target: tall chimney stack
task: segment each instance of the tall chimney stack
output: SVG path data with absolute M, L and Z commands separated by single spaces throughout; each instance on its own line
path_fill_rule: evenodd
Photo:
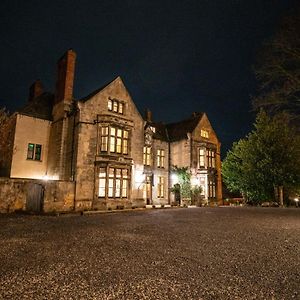
M 71 49 L 70 49 L 58 60 L 57 65 L 57 76 L 55 96 L 55 104 L 60 103 L 58 102 L 64 101 L 70 103 L 72 103 L 71 102 L 73 98 L 73 92 L 74 74 L 75 70 L 76 52 Z
M 29 90 L 29 94 L 28 101 L 30 102 L 32 101 L 37 97 L 44 93 L 42 82 L 39 80 L 37 80 L 30 86 Z

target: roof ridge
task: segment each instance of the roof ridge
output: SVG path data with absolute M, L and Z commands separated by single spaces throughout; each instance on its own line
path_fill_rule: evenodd
M 99 88 L 90 93 L 86 96 L 78 100 L 78 101 L 85 102 L 90 99 L 90 98 L 98 93 L 104 89 L 112 83 L 119 78 L 122 80 L 121 76 L 119 75 L 117 76 L 113 79 Z

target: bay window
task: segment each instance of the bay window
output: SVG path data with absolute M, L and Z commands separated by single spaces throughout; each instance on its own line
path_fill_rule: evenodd
M 127 155 L 128 153 L 128 148 L 129 134 L 128 130 L 111 126 L 103 126 L 100 131 L 101 135 L 100 140 L 100 152 L 105 152 L 123 154 Z
M 129 176 L 129 170 L 125 168 L 118 168 L 110 167 L 108 168 L 100 168 L 99 173 L 99 184 L 98 197 L 103 198 L 107 196 L 109 198 L 128 198 Z

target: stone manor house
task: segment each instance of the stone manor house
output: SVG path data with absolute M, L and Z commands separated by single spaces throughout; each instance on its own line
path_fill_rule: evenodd
M 203 198 L 210 204 L 217 205 L 222 199 L 220 143 L 205 113 L 195 113 L 188 119 L 172 124 L 157 123 L 152 120 L 151 112 L 147 110 L 145 116 L 141 115 L 120 76 L 82 99 L 73 100 L 73 88 L 76 54 L 73 50 L 68 50 L 59 60 L 57 66 L 57 80 L 54 94 L 43 91 L 42 82 L 36 81 L 30 88 L 28 102 L 24 107 L 11 115 L 3 139 L 7 139 L 0 150 L 0 211 L 27 210 L 61 211 L 80 210 L 100 210 L 121 208 L 142 207 L 149 205 L 166 205 L 174 204 L 176 198 L 170 190 L 177 181 L 172 174 L 172 166 L 189 167 L 191 174 L 191 185 L 201 185 Z

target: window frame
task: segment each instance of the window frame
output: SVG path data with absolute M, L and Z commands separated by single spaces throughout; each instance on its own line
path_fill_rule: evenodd
M 208 198 L 212 198 L 215 199 L 216 197 L 216 183 L 215 181 L 210 179 L 208 182 Z
M 150 166 L 152 165 L 152 161 L 151 157 L 152 147 L 150 146 L 144 146 L 143 149 L 143 165 L 146 166 Z
M 128 129 L 116 126 L 110 125 L 100 125 L 99 133 L 100 135 L 99 140 L 100 140 L 98 153 L 101 154 L 105 153 L 110 154 L 125 155 L 129 155 L 129 147 L 130 133 Z
M 204 129 L 201 129 L 200 132 L 201 137 L 208 139 L 209 138 L 209 134 L 208 130 Z
M 205 164 L 206 150 L 204 147 L 200 147 L 198 150 L 198 164 L 199 168 L 205 168 Z M 203 154 L 200 153 L 203 151 Z
M 164 168 L 165 166 L 165 149 L 157 149 L 157 167 L 160 168 Z
M 122 101 L 115 99 L 111 99 L 109 98 L 107 103 L 107 107 L 108 111 L 122 115 L 124 115 L 125 105 L 126 104 Z
M 161 198 L 159 199 L 165 198 L 165 177 L 163 176 L 158 176 L 157 193 L 157 198 Z
M 26 158 L 27 160 L 36 161 L 42 161 L 42 151 L 43 147 L 42 144 L 28 143 L 27 148 L 27 154 Z M 31 151 L 30 149 L 30 145 L 31 146 L 33 147 Z M 30 152 L 30 156 L 29 154 Z
M 216 166 L 216 155 L 215 150 L 211 149 L 207 149 L 207 167 L 209 168 L 213 168 L 213 170 Z
M 130 170 L 127 168 L 109 166 L 107 167 L 100 167 L 98 174 L 98 198 L 101 199 L 129 199 L 130 177 Z

